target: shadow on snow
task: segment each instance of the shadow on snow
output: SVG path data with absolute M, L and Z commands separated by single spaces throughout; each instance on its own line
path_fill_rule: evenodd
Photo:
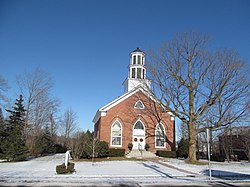
M 173 178 L 173 177 L 166 173 L 160 170 L 160 168 L 158 166 L 149 164 L 143 163 L 144 167 L 151 168 L 149 169 L 153 170 L 158 173 L 165 177 Z
M 213 178 L 214 177 L 227 180 L 250 180 L 250 174 L 246 174 L 233 172 L 229 171 L 217 170 L 211 170 L 211 174 Z M 203 170 L 202 173 L 207 176 L 209 176 L 209 170 L 207 169 L 205 170 Z

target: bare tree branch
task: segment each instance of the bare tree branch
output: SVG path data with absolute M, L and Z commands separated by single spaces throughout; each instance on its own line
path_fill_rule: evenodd
M 158 53 L 151 55 L 149 66 L 148 68 L 156 90 L 155 94 L 160 96 L 162 104 L 166 110 L 171 112 L 177 117 L 187 124 L 189 129 L 189 159 L 192 161 L 196 160 L 195 151 L 196 137 L 197 133 L 203 131 L 208 126 L 214 129 L 234 123 L 247 117 L 249 110 L 249 90 L 250 84 L 245 71 L 246 70 L 244 62 L 234 50 L 221 50 L 214 52 L 207 50 L 208 42 L 208 37 L 203 34 L 191 32 L 189 33 L 178 33 L 173 40 L 169 41 L 160 49 Z

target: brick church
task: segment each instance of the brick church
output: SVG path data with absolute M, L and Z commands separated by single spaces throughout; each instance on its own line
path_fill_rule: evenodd
M 97 111 L 93 120 L 95 137 L 100 140 L 105 141 L 109 143 L 110 148 L 120 148 L 128 150 L 128 144 L 132 142 L 134 150 L 144 150 L 146 144 L 150 146 L 149 151 L 154 152 L 157 150 L 174 150 L 175 146 L 175 123 L 174 118 L 171 113 L 166 111 L 157 101 L 157 99 L 150 90 L 151 81 L 147 79 L 146 75 L 145 60 L 145 53 L 138 48 L 130 53 L 130 61 L 128 77 L 123 83 L 124 89 L 124 94 L 101 108 Z

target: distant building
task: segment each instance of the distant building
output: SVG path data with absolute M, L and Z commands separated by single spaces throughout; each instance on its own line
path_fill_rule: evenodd
M 123 84 L 124 88 L 124 94 L 101 108 L 97 112 L 93 120 L 95 137 L 101 140 L 109 143 L 110 148 L 120 148 L 128 150 L 128 144 L 133 143 L 133 149 L 144 149 L 146 144 L 150 145 L 149 151 L 154 152 L 157 150 L 175 150 L 175 121 L 173 116 L 171 113 L 164 110 L 150 90 L 151 81 L 146 78 L 145 53 L 138 48 L 130 53 L 130 60 L 128 76 Z
M 223 155 L 231 160 L 248 160 L 248 154 L 250 154 L 250 128 L 249 126 L 242 126 L 240 127 L 235 127 L 229 128 L 219 136 L 219 142 L 220 154 Z

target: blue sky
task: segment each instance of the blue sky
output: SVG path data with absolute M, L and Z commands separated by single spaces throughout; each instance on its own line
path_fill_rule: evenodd
M 124 1 L 114 0 L 88 0 L 70 0 L 66 1 L 60 0 L 35 0 L 31 1 L 25 0 L 0 0 L 0 74 L 8 81 L 10 88 L 7 95 L 14 100 L 19 93 L 15 82 L 16 76 L 25 72 L 30 72 L 38 67 L 52 75 L 54 83 L 53 93 L 61 102 L 61 111 L 71 107 L 78 115 L 79 126 L 84 130 L 93 128 L 92 120 L 97 109 L 105 105 L 114 99 L 123 94 L 122 84 L 127 76 L 130 52 L 139 47 L 146 52 L 151 49 L 158 49 L 164 41 L 171 39 L 176 32 L 195 31 L 208 33 L 212 38 L 212 47 L 217 48 L 235 48 L 249 64 L 250 60 L 250 1 L 246 0 L 211 0 L 207 1 L 201 0 L 180 1 L 156 0 L 128 0 Z

